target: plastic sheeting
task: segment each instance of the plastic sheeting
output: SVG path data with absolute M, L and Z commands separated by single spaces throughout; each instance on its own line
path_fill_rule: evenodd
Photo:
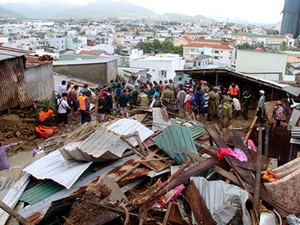
M 217 223 L 217 225 L 224 225 L 229 223 L 235 216 L 241 210 L 243 214 L 243 225 L 251 225 L 250 216 L 246 208 L 245 204 L 248 198 L 248 193 L 244 190 L 234 185 L 228 184 L 222 181 L 208 181 L 202 177 L 191 177 L 200 193 L 204 200 L 212 216 Z

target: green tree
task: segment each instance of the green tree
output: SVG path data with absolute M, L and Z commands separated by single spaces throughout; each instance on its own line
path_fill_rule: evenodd
M 283 41 L 280 46 L 280 50 L 283 51 L 287 51 L 289 49 L 286 42 L 284 41 Z

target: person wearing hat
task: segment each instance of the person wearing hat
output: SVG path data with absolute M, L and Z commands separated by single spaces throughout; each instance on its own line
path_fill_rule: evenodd
M 221 124 L 223 128 L 225 128 L 229 127 L 231 122 L 232 116 L 232 98 L 228 97 L 230 96 L 225 96 L 223 100 L 222 108 L 221 119 Z
M 257 107 L 257 112 L 258 120 L 259 122 L 263 122 L 263 118 L 265 114 L 265 110 L 264 105 L 266 99 L 265 96 L 265 92 L 264 90 L 260 90 L 260 92 L 259 90 L 260 96 Z
M 276 105 L 273 110 L 273 117 L 275 120 L 276 121 L 273 126 L 277 128 L 280 127 L 280 124 L 283 119 L 284 113 L 284 109 L 282 105 L 282 100 L 281 102 L 280 100 L 276 102 Z
M 218 115 L 218 106 L 220 102 L 220 97 L 218 91 L 218 87 L 214 87 L 209 93 L 208 108 L 208 121 L 210 121 L 214 118 L 213 117 Z

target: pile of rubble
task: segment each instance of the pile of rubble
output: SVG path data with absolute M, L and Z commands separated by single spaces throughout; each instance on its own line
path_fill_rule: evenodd
M 117 118 L 105 123 L 100 124 L 96 121 L 84 124 L 72 132 L 50 138 L 45 142 L 44 149 L 47 154 L 23 169 L 24 173 L 17 182 L 10 187 L 2 200 L 8 207 L 8 213 L 0 211 L 0 224 L 5 224 L 10 214 L 16 217 L 21 223 L 28 224 L 104 224 L 261 224 L 267 217 L 270 225 L 275 221 L 281 221 L 292 214 L 300 215 L 300 203 L 297 191 L 300 187 L 299 166 L 299 158 L 273 170 L 266 170 L 270 159 L 261 154 L 261 131 L 257 147 L 248 139 L 251 128 L 247 134 L 239 129 L 219 129 L 215 126 L 208 127 L 196 121 L 182 119 L 162 108 L 134 109 L 130 118 Z M 21 203 L 26 206 L 14 211 L 15 206 Z M 295 185 L 288 185 L 293 181 Z

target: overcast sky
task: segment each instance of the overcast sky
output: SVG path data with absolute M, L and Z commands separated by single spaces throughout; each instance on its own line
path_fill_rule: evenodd
M 161 14 L 167 12 L 180 13 L 194 16 L 197 15 L 201 15 L 217 17 L 224 19 L 229 18 L 238 18 L 243 20 L 247 20 L 251 22 L 266 23 L 275 23 L 280 22 L 282 17 L 281 13 L 284 4 L 284 0 L 253 0 L 249 1 L 245 0 L 124 0 L 147 8 L 157 13 Z M 84 4 L 97 1 L 98 0 L 60 0 L 63 1 L 73 3 Z M 0 3 L 13 2 L 34 2 L 38 0 L 0 0 Z M 45 2 L 52 1 L 50 0 L 42 0 Z

